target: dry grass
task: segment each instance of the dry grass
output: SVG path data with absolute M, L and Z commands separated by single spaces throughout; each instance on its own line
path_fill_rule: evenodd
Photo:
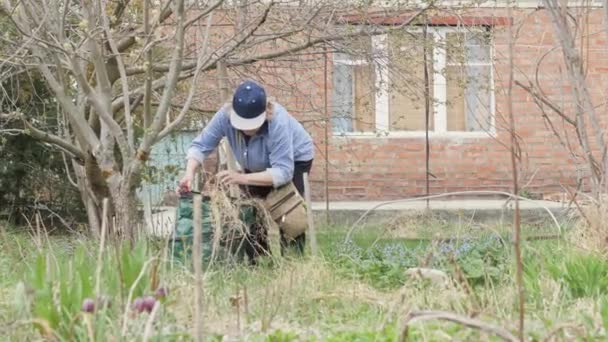
M 415 280 L 406 280 L 402 286 L 380 290 L 368 282 L 350 277 L 330 255 L 344 236 L 332 237 L 335 241 L 329 245 L 326 240 L 328 235 L 321 234 L 324 257 L 290 259 L 272 258 L 256 267 L 237 266 L 230 268 L 215 268 L 205 273 L 204 285 L 205 293 L 203 312 L 205 337 L 224 336 L 224 341 L 247 341 L 264 340 L 280 331 L 297 335 L 299 341 L 333 339 L 333 341 L 369 341 L 397 339 L 405 318 L 413 312 L 424 310 L 444 311 L 479 320 L 516 332 L 517 292 L 512 280 L 513 268 L 508 266 L 502 278 L 469 288 L 457 280 L 450 287 L 442 287 Z M 596 335 L 603 323 L 597 298 L 572 299 L 568 295 L 564 285 L 550 276 L 541 266 L 540 271 L 529 279 L 539 290 L 527 292 L 526 336 L 540 340 L 550 335 L 552 341 L 566 341 L 578 337 Z M 161 333 L 183 334 L 189 336 L 194 313 L 194 279 L 192 273 L 185 268 L 174 267 L 171 271 L 167 268 L 161 275 L 163 284 L 170 289 L 169 300 L 159 310 L 153 325 L 147 326 L 151 336 Z M 493 340 L 489 335 L 445 321 L 412 322 L 409 333 L 413 341 L 443 341 L 462 340 L 489 341 Z M 14 274 L 14 263 L 19 260 L 27 260 L 27 246 L 15 247 L 10 238 L 0 236 L 0 247 L 5 247 L 0 256 L 0 273 Z M 0 318 L 9 318 L 15 315 L 15 308 L 10 300 L 18 290 L 12 282 L 6 283 L 0 282 Z M 17 338 L 33 339 L 36 335 L 27 325 L 20 328 L 19 333 L 11 332 L 16 329 L 15 323 L 0 322 L 0 333 Z M 234 206 L 220 197 L 213 197 L 222 220 L 215 223 L 221 228 L 227 220 L 234 220 Z M 551 243 L 548 247 L 542 245 L 535 249 L 528 245 L 534 256 L 559 255 L 553 248 L 568 254 L 572 249 L 569 245 Z M 129 317 L 128 336 L 140 336 L 146 329 L 149 316 Z M 415 217 L 403 219 L 398 225 L 414 227 L 437 223 L 437 221 L 417 221 Z M 104 268 L 104 272 L 110 272 L 112 268 Z
M 585 250 L 600 254 L 608 258 L 608 201 L 604 201 L 598 202 L 589 202 L 588 204 L 579 207 L 578 217 L 578 221 L 571 236 L 572 243 Z

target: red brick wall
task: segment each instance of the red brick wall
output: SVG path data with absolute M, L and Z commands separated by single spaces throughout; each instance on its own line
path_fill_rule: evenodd
M 328 181 L 330 200 L 378 200 L 425 195 L 425 149 L 424 138 L 368 137 L 344 137 L 332 136 L 330 127 Z M 430 172 L 436 177 L 430 180 L 431 194 L 465 190 L 509 190 L 512 184 L 506 113 L 507 104 L 506 91 L 509 72 L 508 63 L 507 26 L 495 26 L 494 43 L 494 74 L 496 105 L 497 136 L 484 138 L 432 138 L 430 142 Z M 240 73 L 251 74 L 269 87 L 268 92 L 300 119 L 313 135 L 317 149 L 312 175 L 313 197 L 318 200 L 324 199 L 325 177 L 324 99 L 331 107 L 331 59 L 327 62 L 328 69 L 325 75 L 323 54 L 299 54 L 279 62 L 267 62 L 251 67 L 239 69 Z M 513 89 L 513 111 L 522 154 L 519 168 L 520 182 L 528 192 L 539 193 L 561 191 L 562 186 L 573 186 L 577 180 L 576 164 L 568 150 L 561 145 L 544 120 L 543 112 L 527 92 L 515 85 Z M 573 117 L 573 98 L 563 63 L 563 56 L 557 46 L 551 22 L 545 10 L 516 10 L 512 28 L 519 33 L 514 46 L 515 79 L 527 84 L 529 80 L 533 80 L 539 59 L 547 53 L 539 67 L 539 79 L 546 94 L 566 109 L 567 114 Z M 601 9 L 591 11 L 583 32 L 588 38 L 583 49 L 587 70 L 587 80 L 599 115 L 606 123 L 605 92 L 608 87 L 608 56 Z M 507 11 L 485 9 L 466 13 L 470 15 L 505 17 Z M 546 108 L 548 116 L 563 134 L 566 124 Z M 576 147 L 576 137 L 569 131 L 569 141 Z

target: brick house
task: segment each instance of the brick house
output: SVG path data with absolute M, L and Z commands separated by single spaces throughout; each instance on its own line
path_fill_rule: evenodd
M 441 47 L 431 52 L 436 69 L 445 68 L 446 72 L 429 75 L 430 91 L 438 101 L 430 105 L 429 152 L 430 194 L 469 190 L 510 190 L 512 182 L 507 117 L 507 91 L 509 75 L 508 42 L 508 24 L 518 35 L 514 42 L 514 79 L 526 85 L 537 76 L 547 97 L 572 114 L 573 100 L 563 61 L 548 13 L 533 2 L 524 2 L 513 13 L 513 18 L 508 18 L 506 9 L 499 7 L 467 9 L 465 13 L 439 14 L 429 19 L 431 25 L 427 32 L 436 42 L 449 41 L 451 37 L 465 36 L 464 66 L 452 64 L 449 47 L 441 52 Z M 336 53 L 329 62 L 327 81 L 329 115 L 333 115 L 328 143 L 329 161 L 327 186 L 330 200 L 385 200 L 426 194 L 425 98 L 414 93 L 424 87 L 422 64 L 409 63 L 410 73 L 401 82 L 411 85 L 395 89 L 398 82 L 388 77 L 392 58 L 399 58 L 397 51 L 416 51 L 409 54 L 411 62 L 424 54 L 414 41 L 410 45 L 393 46 L 392 53 L 388 52 L 389 67 L 369 72 L 364 61 Z M 562 186 L 574 187 L 579 180 L 586 186 L 586 170 L 582 161 L 575 162 L 568 149 L 562 145 L 551 129 L 550 122 L 561 134 L 566 133 L 570 140 L 575 140 L 573 133 L 559 116 L 547 109 L 541 109 L 532 95 L 515 84 L 512 93 L 514 118 L 521 149 L 520 182 L 528 193 L 545 194 L 563 190 Z M 588 82 L 595 105 L 602 105 L 608 83 L 608 59 L 604 18 L 601 8 L 586 8 L 582 35 Z M 319 148 L 312 175 L 315 199 L 324 199 L 324 171 L 325 132 L 323 128 L 310 126 Z M 374 36 L 370 44 L 381 51 L 399 43 L 387 36 Z M 305 112 L 296 99 L 290 99 L 293 108 Z M 464 73 L 469 80 L 463 87 L 457 78 Z M 375 81 L 376 91 L 370 95 L 370 79 Z M 324 80 L 323 68 L 318 68 L 316 77 Z M 605 124 L 606 116 L 603 105 L 599 112 Z M 391 23 L 398 23 L 408 15 L 394 18 Z M 575 142 L 571 141 L 573 151 L 578 151 Z M 341 111 L 351 115 L 340 116 Z M 420 28 L 411 30 L 419 34 Z
M 429 190 L 431 194 L 468 190 L 490 190 L 509 191 L 512 183 L 507 114 L 507 93 L 509 74 L 508 41 L 509 25 L 517 37 L 514 41 L 514 80 L 526 86 L 538 79 L 546 98 L 572 116 L 574 104 L 561 53 L 549 15 L 537 1 L 519 1 L 511 19 L 507 15 L 507 9 L 498 5 L 461 8 L 449 6 L 428 15 L 426 33 L 423 26 L 406 27 L 407 33 L 369 36 L 330 45 L 333 54 L 323 50 L 306 51 L 279 61 L 266 61 L 230 70 L 241 77 L 255 72 L 256 78 L 266 85 L 268 93 L 300 120 L 313 136 L 317 149 L 311 177 L 314 200 L 325 200 L 326 185 L 330 201 L 353 200 L 383 200 L 424 195 L 426 191 L 426 93 L 431 94 L 428 105 L 429 121 Z M 520 182 L 526 192 L 544 194 L 561 191 L 563 186 L 575 186 L 579 180 L 586 186 L 586 169 L 582 160 L 576 162 L 570 150 L 578 152 L 573 133 L 559 116 L 539 103 L 529 92 L 516 85 L 512 89 L 512 105 L 521 153 Z M 608 54 L 603 9 L 591 2 L 584 8 L 572 8 L 573 13 L 580 12 L 580 39 L 588 82 L 593 100 L 604 122 L 606 117 L 602 104 L 608 84 Z M 410 11 L 388 16 L 379 9 L 377 16 L 372 10 L 364 20 L 356 16 L 340 16 L 337 25 L 399 25 L 412 16 Z M 213 103 L 213 85 L 201 82 L 201 93 L 210 94 L 202 103 Z M 563 135 L 562 143 L 554 134 L 553 128 Z M 426 50 L 427 70 L 425 78 L 424 56 Z M 218 25 L 218 30 L 226 30 L 226 25 Z M 325 163 L 326 150 L 329 163 Z

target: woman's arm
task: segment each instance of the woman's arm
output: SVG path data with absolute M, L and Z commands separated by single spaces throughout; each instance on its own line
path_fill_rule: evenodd
M 216 113 L 198 136 L 194 138 L 187 153 L 187 160 L 194 159 L 200 164 L 217 148 L 221 139 L 225 136 L 226 132 L 230 125 L 228 116 L 226 113 L 226 106 Z
M 269 170 L 254 173 L 246 174 L 226 170 L 218 173 L 217 176 L 220 182 L 220 183 L 227 184 L 250 185 L 251 186 L 273 186 L 273 176 Z
M 187 162 L 185 174 L 179 182 L 179 187 L 178 191 L 190 191 L 194 176 L 198 167 L 203 165 L 205 159 L 218 145 L 221 138 L 225 136 L 226 126 L 229 122 L 224 107 L 216 113 L 209 123 L 193 141 L 187 153 Z

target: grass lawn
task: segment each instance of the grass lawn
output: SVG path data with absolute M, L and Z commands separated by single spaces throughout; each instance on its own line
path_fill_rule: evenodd
M 228 341 L 394 341 L 399 339 L 405 318 L 412 312 L 422 310 L 440 310 L 470 317 L 501 327 L 516 335 L 518 314 L 512 247 L 507 231 L 503 229 L 460 229 L 456 239 L 435 241 L 427 240 L 407 240 L 385 229 L 363 229 L 355 231 L 352 241 L 345 242 L 347 227 L 319 227 L 320 256 L 274 258 L 254 267 L 243 266 L 215 267 L 204 273 L 204 333 L 207 340 Z M 164 243 L 157 241 L 141 241 L 132 247 L 111 244 L 105 251 L 98 279 L 98 246 L 86 238 L 55 236 L 36 240 L 15 228 L 4 227 L 0 234 L 0 340 L 16 341 L 41 339 L 117 341 L 124 340 L 186 341 L 192 340 L 194 305 L 194 278 L 188 265 L 167 263 Z M 555 340 L 605 340 L 608 321 L 608 261 L 576 249 L 565 239 L 525 241 L 524 246 L 524 278 L 526 302 L 526 338 L 540 341 L 552 332 Z M 445 321 L 432 320 L 412 323 L 407 337 L 415 341 L 499 341 L 497 337 Z M 440 286 L 406 277 L 407 268 L 421 266 L 443 270 L 454 280 L 450 286 Z M 159 298 L 156 311 L 139 313 L 132 308 L 135 298 L 153 295 L 160 286 L 169 293 Z M 103 297 L 93 313 L 82 312 L 83 299 L 93 296 L 97 287 Z M 435 227 L 438 231 L 448 231 L 451 227 Z M 539 227 L 544 231 L 551 231 L 552 227 Z M 419 227 L 434 227 L 425 222 Z

